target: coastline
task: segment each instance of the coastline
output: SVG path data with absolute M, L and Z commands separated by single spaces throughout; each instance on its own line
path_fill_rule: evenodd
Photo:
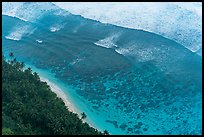
M 66 105 L 68 111 L 78 114 L 79 118 L 80 118 L 81 113 L 80 112 L 73 104 L 68 98 L 68 97 L 61 88 L 56 85 L 56 84 L 52 82 L 48 79 L 39 75 L 40 79 L 42 82 L 46 82 L 48 86 L 49 86 L 52 92 L 54 92 L 57 96 L 57 97 L 62 99 L 65 104 L 65 107 Z M 85 119 L 82 119 L 83 124 L 84 123 L 86 122 L 89 126 L 94 128 L 101 132 L 103 132 L 97 128 Z
M 66 107 L 69 107 L 67 109 L 72 112 L 75 113 L 77 113 L 76 109 L 72 104 L 67 98 L 67 95 L 63 92 L 61 88 L 58 87 L 58 86 L 47 79 L 41 76 L 39 76 L 41 81 L 46 82 L 49 87 L 50 87 L 52 92 L 54 92 L 57 96 L 57 97 L 62 99 L 65 104 Z
M 81 116 L 81 113 L 84 112 L 87 116 L 87 118 L 81 120 L 84 124 L 85 122 L 91 127 L 97 130 L 102 133 L 105 131 L 103 130 L 108 130 L 109 134 L 110 135 L 114 135 L 119 134 L 119 132 L 114 130 L 110 124 L 106 124 L 102 118 L 101 119 L 101 115 L 99 116 L 91 111 L 89 110 L 89 106 L 86 106 L 86 104 L 84 104 L 83 99 L 77 97 L 76 93 L 67 87 L 69 85 L 64 85 L 64 83 L 60 83 L 59 79 L 56 78 L 53 73 L 48 70 L 38 68 L 32 64 L 29 63 L 24 61 L 25 65 L 25 66 L 22 71 L 24 71 L 29 68 L 31 68 L 33 74 L 35 71 L 38 75 L 40 79 L 40 81 L 48 83 L 47 84 L 53 93 L 54 92 L 57 96 L 57 97 L 61 98 L 63 102 L 64 102 L 67 109 L 67 111 L 77 114 L 77 115 L 80 120 Z M 7 62 L 10 58 L 6 56 L 6 58 Z M 124 134 L 126 133 L 121 133 Z M 76 96 L 76 100 L 75 98 Z

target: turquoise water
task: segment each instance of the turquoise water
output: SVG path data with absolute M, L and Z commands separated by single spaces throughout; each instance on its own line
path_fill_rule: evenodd
M 57 85 L 65 92 L 78 110 L 87 114 L 87 121 L 92 124 L 97 128 L 103 130 L 107 130 L 112 134 L 184 134 L 201 134 L 202 124 L 202 58 L 175 42 L 155 34 L 139 30 L 128 29 L 85 19 L 79 16 L 72 15 L 65 17 L 57 16 L 50 13 L 45 15 L 38 22 L 34 23 L 23 22 L 14 17 L 2 16 L 3 20 L 2 46 L 4 55 L 8 55 L 12 51 L 17 59 L 31 65 L 33 70 Z M 13 31 L 12 27 L 19 27 L 15 24 L 21 24 L 28 25 L 36 29 L 33 33 L 22 37 L 19 41 L 4 38 Z M 60 23 L 58 20 L 67 23 L 61 30 L 54 32 L 49 31 L 53 22 Z M 5 25 L 12 21 L 14 26 Z M 42 43 L 35 42 L 40 39 Z M 52 22 L 48 22 L 51 18 Z
M 51 82 L 56 85 L 61 89 L 62 89 L 65 94 L 67 95 L 67 99 L 71 102 L 73 107 L 74 107 L 76 112 L 79 114 L 83 113 L 81 112 L 86 112 L 87 118 L 86 117 L 86 122 L 87 122 L 99 130 L 103 132 L 105 129 L 109 129 L 108 131 L 112 133 L 113 134 L 124 134 L 124 132 L 115 131 L 115 130 L 111 125 L 107 125 L 104 121 L 107 117 L 101 113 L 93 113 L 94 110 L 89 108 L 90 103 L 89 103 L 82 97 L 77 95 L 75 91 L 75 88 L 69 85 L 64 83 L 55 77 L 50 71 L 50 70 L 36 68 L 35 66 L 30 64 L 26 62 L 26 64 L 25 68 L 29 68 L 28 67 L 32 68 L 32 72 L 36 72 L 42 77 L 47 79 Z M 8 59 L 10 59 L 10 57 L 8 56 L 4 56 Z M 79 119 L 81 116 L 82 115 L 79 115 Z

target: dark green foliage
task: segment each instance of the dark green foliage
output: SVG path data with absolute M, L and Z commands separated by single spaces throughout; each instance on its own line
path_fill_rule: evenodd
M 104 130 L 103 134 L 105 135 L 109 135 L 109 132 L 106 130 Z
M 87 117 L 85 113 L 84 112 L 80 114 L 82 115 L 81 119 L 85 119 Z
M 3 58 L 2 63 L 3 70 L 2 73 L 2 134 L 12 134 L 21 135 L 26 134 L 31 135 L 60 135 L 67 134 L 71 135 L 78 134 L 76 135 L 83 134 L 94 135 L 103 134 L 90 126 L 86 123 L 83 123 L 77 114 L 68 111 L 62 100 L 57 97 L 55 93 L 52 92 L 46 82 L 41 82 L 37 73 L 32 74 L 31 68 L 27 69 L 23 72 L 24 63 L 19 63 L 16 59 L 11 63 L 7 63 Z M 13 58 L 13 53 L 11 55 Z
M 14 57 L 14 56 L 13 52 L 10 52 L 9 55 L 10 57 Z

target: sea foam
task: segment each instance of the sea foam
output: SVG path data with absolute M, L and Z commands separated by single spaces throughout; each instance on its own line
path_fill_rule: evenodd
M 65 24 L 54 24 L 54 25 L 50 27 L 50 31 L 53 32 L 55 32 L 61 30 L 63 27 L 64 29 Z
M 40 40 L 35 40 L 39 43 L 42 43 L 44 41 Z
M 5 38 L 13 40 L 17 40 L 17 41 L 22 39 L 22 37 L 28 34 L 29 35 L 31 35 L 34 31 L 34 29 L 30 28 L 32 27 L 28 25 L 24 25 L 24 26 L 20 24 L 17 25 L 17 26 L 12 29 L 9 35 L 5 36 Z
M 120 35 L 120 33 L 116 33 L 118 34 L 109 35 L 111 36 L 105 38 L 105 39 L 100 40 L 94 43 L 95 44 L 99 46 L 107 48 L 112 48 L 117 47 L 119 46 L 115 44 L 117 40 Z
M 77 3 L 73 2 L 68 4 L 69 3 L 53 2 L 58 6 L 74 14 L 80 15 L 84 17 L 99 21 L 103 23 L 107 23 L 112 24 L 119 26 L 136 29 L 140 29 L 158 34 L 168 38 L 177 42 L 181 44 L 193 52 L 195 52 L 201 48 L 202 48 L 202 3 L 197 2 L 181 3 L 178 2 L 174 3 L 170 2 L 164 3 L 154 3 L 150 2 L 148 3 L 144 2 L 132 3 L 125 2 L 122 4 L 118 2 L 102 3 Z

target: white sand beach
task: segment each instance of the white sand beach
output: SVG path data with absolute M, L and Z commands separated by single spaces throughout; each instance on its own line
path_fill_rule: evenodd
M 40 79 L 42 82 L 46 82 L 48 86 L 49 84 L 51 91 L 55 93 L 57 96 L 58 97 L 62 99 L 65 104 L 65 106 L 67 106 L 68 111 L 70 111 L 74 113 L 78 114 L 79 118 L 81 118 L 81 114 L 82 112 L 74 106 L 73 102 L 71 102 L 69 98 L 64 92 L 61 88 L 54 83 L 50 81 L 50 80 L 46 78 L 39 74 L 42 74 L 38 72 L 40 72 L 39 69 L 36 68 L 36 67 L 26 64 L 26 67 L 22 70 L 25 71 L 25 69 L 29 67 L 32 68 L 33 72 L 37 72 L 40 78 Z M 87 119 L 82 119 L 83 122 L 86 122 L 90 126 L 102 132 L 103 130 L 96 128 L 94 125 L 87 121 Z
M 40 80 L 47 83 L 50 87 L 53 92 L 56 93 L 57 97 L 61 98 L 65 104 L 65 106 L 67 106 L 69 111 L 74 112 L 72 113 L 77 113 L 76 109 L 68 99 L 66 94 L 64 94 L 64 93 L 61 88 L 60 88 L 55 84 L 51 82 L 47 79 L 43 77 L 40 76 Z
M 40 75 L 40 80 L 47 83 L 47 85 L 49 85 L 51 89 L 55 94 L 56 92 L 57 97 L 61 98 L 65 104 L 66 107 L 67 105 L 68 110 L 74 113 L 78 114 L 78 115 L 80 119 L 81 114 L 79 110 L 75 107 L 74 107 L 73 103 L 70 102 L 67 96 L 59 86 L 58 88 L 58 86 L 47 79 L 41 76 Z M 83 122 L 87 122 L 89 125 L 90 126 L 94 128 L 97 128 L 95 127 L 89 122 L 85 119 L 82 119 Z

